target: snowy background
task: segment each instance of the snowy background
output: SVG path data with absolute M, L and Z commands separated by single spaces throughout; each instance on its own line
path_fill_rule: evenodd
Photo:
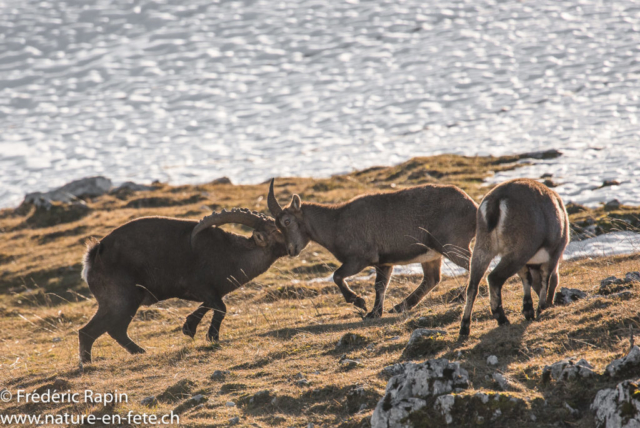
M 17 206 L 26 192 L 47 190 L 77 178 L 101 173 L 117 182 L 163 180 L 175 184 L 204 182 L 225 175 L 237 183 L 255 183 L 277 175 L 325 176 L 379 164 L 395 164 L 413 156 L 446 153 L 495 155 L 553 148 L 563 151 L 563 157 L 493 178 L 498 181 L 516 174 L 535 177 L 551 172 L 564 199 L 593 205 L 614 198 L 628 204 L 640 204 L 640 128 L 637 121 L 640 90 L 640 4 L 629 1 L 592 1 L 392 0 L 388 1 L 270 0 L 223 1 L 203 0 L 122 0 L 64 1 L 0 0 L 0 207 Z M 622 185 L 592 190 L 609 179 L 619 180 Z

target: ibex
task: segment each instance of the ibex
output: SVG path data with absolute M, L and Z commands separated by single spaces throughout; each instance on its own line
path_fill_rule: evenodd
M 141 305 L 149 305 L 172 297 L 204 303 L 186 318 L 182 332 L 192 338 L 201 319 L 211 308 L 215 312 L 206 338 L 210 340 L 218 340 L 220 327 L 226 313 L 223 297 L 264 272 L 279 258 L 286 255 L 284 236 L 277 229 L 273 220 L 263 215 L 243 210 L 232 210 L 206 216 L 200 222 L 158 217 L 141 218 L 120 226 L 90 248 L 85 255 L 83 276 L 99 304 L 96 314 L 79 332 L 79 350 L 81 362 L 90 362 L 92 345 L 97 338 L 106 332 L 130 353 L 145 353 L 143 349 L 131 340 L 127 333 L 128 326 Z M 227 223 L 239 223 L 255 229 L 251 238 L 228 232 L 216 227 Z
M 459 266 L 468 269 L 470 250 L 470 244 L 475 232 L 477 204 L 464 192 L 455 186 L 441 185 L 424 185 L 387 193 L 373 194 L 357 197 L 348 202 L 332 205 L 302 202 L 298 195 L 294 195 L 288 206 L 282 208 L 275 198 L 272 179 L 269 190 L 268 206 L 277 226 L 284 234 L 289 255 L 296 257 L 310 241 L 316 242 L 331 252 L 343 265 L 333 273 L 333 278 L 347 302 L 366 311 L 365 301 L 348 286 L 345 279 L 358 273 L 368 266 L 374 266 L 376 273 L 375 285 L 376 297 L 372 311 L 367 314 L 366 318 L 376 318 L 382 316 L 385 294 L 394 265 L 421 263 L 424 275 L 422 282 L 404 301 L 394 307 L 391 311 L 397 313 L 413 308 L 440 282 L 441 259 L 443 255 Z
M 501 289 L 507 279 L 517 273 L 520 277 L 524 287 L 523 314 L 528 321 L 534 319 L 534 312 L 531 290 L 532 286 L 539 297 L 537 316 L 547 307 L 552 305 L 555 290 L 559 280 L 558 265 L 569 238 L 570 231 L 568 217 L 563 202 L 557 193 L 537 181 L 529 179 L 516 179 L 502 183 L 489 192 L 483 199 L 477 214 L 476 241 L 472 257 L 469 281 L 466 293 L 466 303 L 459 334 L 466 337 L 469 333 L 472 311 L 479 284 L 494 256 L 501 256 L 501 260 L 488 276 L 491 312 L 500 326 L 510 324 L 502 307 Z

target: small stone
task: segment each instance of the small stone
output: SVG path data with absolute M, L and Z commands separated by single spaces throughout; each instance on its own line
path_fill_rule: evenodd
M 609 211 L 614 210 L 620 208 L 621 204 L 617 199 L 613 199 L 613 200 L 607 202 L 604 206 L 605 211 Z
M 578 300 L 583 299 L 587 297 L 587 293 L 584 292 L 578 289 L 569 288 L 561 287 L 560 291 L 556 292 L 554 300 L 554 304 L 560 305 L 564 305 L 572 303 Z
M 635 282 L 640 282 L 640 272 L 638 271 L 633 271 L 635 272 L 630 272 L 626 273 L 625 277 L 625 281 L 628 283 Z
M 335 348 L 338 349 L 361 346 L 368 342 L 368 340 L 365 336 L 355 333 L 348 333 L 344 334 L 336 344 Z
M 58 343 L 62 341 L 62 338 L 58 337 L 55 337 L 52 339 L 53 343 Z
M 229 425 L 237 425 L 239 423 L 240 419 L 240 418 L 236 416 L 237 417 L 230 418 L 229 421 Z
M 211 184 L 232 184 L 231 180 L 228 177 L 224 176 L 211 181 Z
M 493 380 L 497 383 L 500 389 L 504 391 L 508 390 L 510 385 L 506 378 L 500 373 L 495 372 L 492 376 Z
M 210 378 L 213 380 L 218 381 L 224 381 L 227 375 L 228 375 L 231 373 L 227 370 L 215 370 L 211 376 Z
M 392 365 L 384 367 L 381 372 L 382 377 L 389 378 L 403 373 L 405 368 L 404 364 L 398 363 Z
M 155 396 L 148 396 L 141 400 L 140 404 L 147 407 L 153 407 L 157 406 L 158 402 L 158 401 Z
M 394 336 L 392 337 L 386 340 L 391 341 L 399 340 L 400 338 L 400 336 Z
M 296 385 L 299 386 L 303 387 L 304 386 L 309 386 L 310 384 L 310 382 L 306 379 L 301 379 L 296 381 Z
M 236 406 L 235 402 L 229 401 L 225 403 L 225 406 L 230 407 L 234 407 Z
M 490 365 L 494 365 L 494 366 L 498 364 L 498 360 L 497 356 L 493 355 L 492 355 L 487 358 L 487 364 Z
M 197 394 L 183 402 L 172 411 L 177 414 L 180 414 L 201 404 L 209 400 L 201 394 Z
M 294 376 L 294 379 L 304 379 L 304 375 L 300 372 L 298 373 Z

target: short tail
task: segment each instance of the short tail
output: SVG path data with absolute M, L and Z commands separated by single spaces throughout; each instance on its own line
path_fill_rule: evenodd
M 483 205 L 486 204 L 484 211 L 484 215 L 487 226 L 488 232 L 491 233 L 497 226 L 500 220 L 501 212 L 501 198 L 495 198 L 484 202 Z
M 97 255 L 102 252 L 102 243 L 96 240 L 91 240 L 87 242 L 87 251 L 84 256 L 83 261 L 83 269 L 81 275 L 84 281 L 88 283 L 88 276 L 91 269 L 93 263 L 96 259 Z

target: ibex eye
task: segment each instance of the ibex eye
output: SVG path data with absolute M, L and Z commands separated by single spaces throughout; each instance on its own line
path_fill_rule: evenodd
M 290 221 L 289 219 L 285 219 L 283 223 L 284 223 L 284 226 L 288 226 L 290 225 Z

